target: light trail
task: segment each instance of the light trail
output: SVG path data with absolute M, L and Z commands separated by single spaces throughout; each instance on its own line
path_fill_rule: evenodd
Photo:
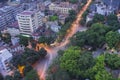
M 77 16 L 75 21 L 71 24 L 71 26 L 69 30 L 69 32 L 67 32 L 66 36 L 65 34 L 64 42 L 61 42 L 60 45 L 57 46 L 53 48 L 47 47 L 43 47 L 47 50 L 48 54 L 49 55 L 47 55 L 45 60 L 40 61 L 36 64 L 35 69 L 37 70 L 39 77 L 40 75 L 40 80 L 45 80 L 46 72 L 46 71 L 48 68 L 53 59 L 57 56 L 57 52 L 60 50 L 64 50 L 66 45 L 71 41 L 69 39 L 78 31 L 79 27 L 79 22 L 81 21 L 83 13 L 85 12 L 92 1 L 93 0 L 88 0 L 86 4 L 80 11 Z

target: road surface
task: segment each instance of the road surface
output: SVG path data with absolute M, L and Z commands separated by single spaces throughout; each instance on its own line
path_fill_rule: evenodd
M 72 24 L 70 28 L 68 33 L 65 35 L 64 42 L 61 42 L 60 45 L 57 46 L 52 48 L 46 47 L 44 48 L 47 50 L 48 54 L 44 60 L 41 60 L 37 62 L 34 68 L 36 69 L 40 77 L 40 80 L 45 80 L 46 72 L 46 71 L 48 68 L 53 59 L 57 56 L 57 52 L 60 50 L 64 50 L 66 45 L 71 41 L 69 39 L 78 31 L 79 27 L 79 23 L 81 19 L 83 13 L 85 12 L 92 1 L 93 0 L 88 0 L 88 1 L 85 6 L 81 9 L 77 16 L 77 18 Z

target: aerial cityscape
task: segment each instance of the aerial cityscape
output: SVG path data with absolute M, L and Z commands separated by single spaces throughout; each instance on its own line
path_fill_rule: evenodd
M 120 0 L 0 0 L 0 80 L 120 80 Z

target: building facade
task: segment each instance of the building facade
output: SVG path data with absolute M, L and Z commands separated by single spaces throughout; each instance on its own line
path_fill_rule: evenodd
M 59 4 L 51 3 L 49 6 L 49 10 L 57 12 L 64 14 L 68 14 L 69 12 L 69 10 L 76 10 L 76 5 L 72 5 L 68 2 L 62 2 Z
M 1 8 L 0 9 L 0 30 L 1 30 L 5 27 L 7 27 L 12 23 L 15 21 L 16 21 L 16 15 L 21 12 L 23 11 L 23 6 L 22 5 L 18 5 L 18 6 L 13 7 L 15 6 L 5 6 Z
M 17 15 L 18 24 L 19 24 L 20 33 L 25 34 L 31 35 L 39 26 L 42 26 L 42 19 L 41 12 L 39 11 L 32 11 L 28 10 L 30 11 L 24 11 L 21 13 Z
M 8 72 L 10 72 L 11 71 L 10 66 L 10 64 L 9 63 L 13 56 L 12 55 L 7 49 L 4 49 L 0 51 L 0 68 L 5 71 Z

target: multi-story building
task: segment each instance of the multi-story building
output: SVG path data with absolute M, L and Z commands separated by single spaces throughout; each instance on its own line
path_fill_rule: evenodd
M 16 15 L 19 13 L 23 12 L 24 8 L 23 10 L 24 6 L 23 5 L 19 5 L 14 7 L 13 8 L 13 15 L 15 19 L 16 20 L 17 20 Z
M 13 12 L 13 8 L 10 6 L 5 6 L 1 8 L 0 9 L 1 13 L 2 11 L 2 15 L 0 15 L 4 18 L 7 25 L 11 24 L 14 20 Z
M 0 16 L 0 30 L 3 30 L 6 25 L 6 22 L 4 17 Z
M 0 30 L 4 29 L 3 28 L 8 26 L 16 20 L 16 15 L 21 12 L 23 11 L 23 5 L 19 5 L 17 6 L 13 7 L 15 6 L 5 6 L 1 8 L 0 9 Z
M 42 19 L 41 12 L 39 11 L 33 11 L 27 10 L 29 11 L 24 11 L 21 13 L 17 15 L 18 22 L 20 31 L 20 33 L 25 34 L 31 35 L 39 26 L 42 26 Z
M 12 55 L 7 49 L 2 49 L 0 52 L 0 68 L 5 71 L 8 72 L 12 71 L 10 69 L 10 64 L 9 63 L 13 56 Z
M 77 5 L 70 4 L 69 2 L 61 2 L 60 4 L 52 3 L 49 5 L 49 10 L 57 12 L 64 14 L 68 14 L 69 12 L 69 10 L 76 10 L 77 6 Z

